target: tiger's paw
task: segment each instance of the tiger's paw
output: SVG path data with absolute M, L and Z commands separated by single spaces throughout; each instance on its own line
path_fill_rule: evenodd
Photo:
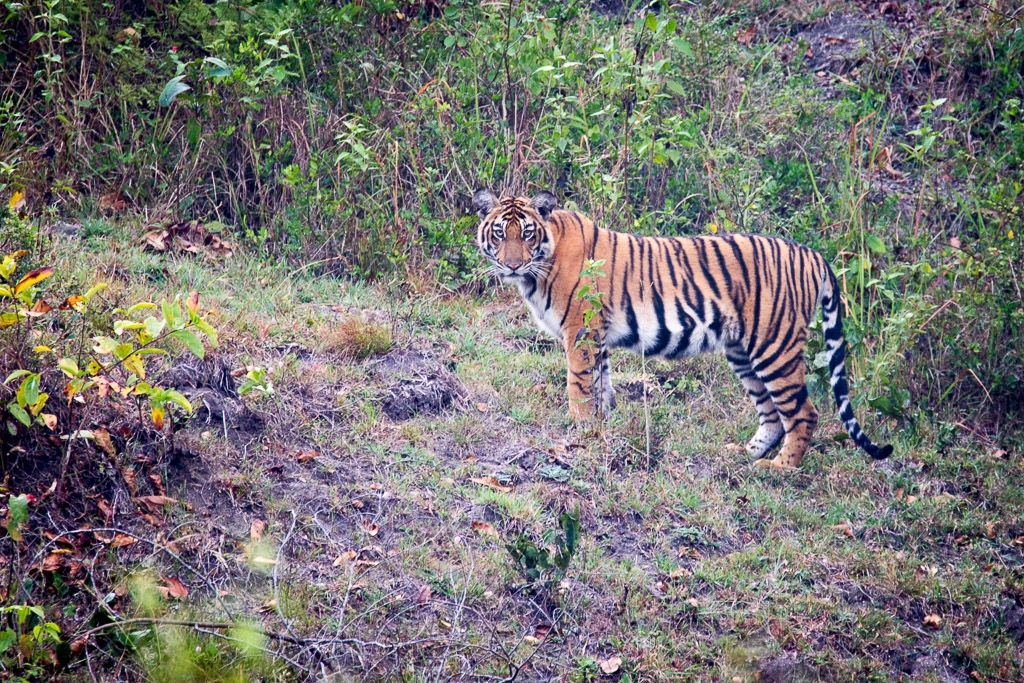
M 569 406 L 568 416 L 571 422 L 578 424 L 582 424 L 591 421 L 594 417 L 594 410 L 590 403 L 590 399 L 570 399 Z
M 753 466 L 759 469 L 769 469 L 782 472 L 790 472 L 795 471 L 797 467 L 779 460 L 778 456 L 773 459 L 762 458 L 757 460 L 753 463 Z

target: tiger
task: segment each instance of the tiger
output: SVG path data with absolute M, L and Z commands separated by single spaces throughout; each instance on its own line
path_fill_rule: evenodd
M 575 423 L 606 415 L 615 405 L 608 350 L 619 347 L 653 358 L 675 359 L 722 349 L 758 412 L 759 426 L 745 447 L 758 466 L 785 469 L 799 468 L 818 423 L 818 414 L 810 399 L 805 381 L 805 351 L 810 323 L 820 303 L 831 387 L 840 417 L 851 439 L 874 459 L 886 459 L 893 451 L 892 445 L 876 446 L 861 429 L 850 404 L 839 288 L 834 272 L 821 253 L 781 237 L 737 233 L 671 237 L 645 237 L 602 229 L 577 211 L 557 210 L 557 197 L 544 190 L 531 197 L 500 197 L 483 187 L 475 192 L 471 201 L 481 220 L 476 231 L 479 249 L 500 281 L 516 284 L 537 325 L 560 342 L 568 360 L 567 385 L 570 417 Z M 782 441 L 780 452 L 770 460 L 764 457 Z M 585 284 L 593 294 L 586 298 L 577 295 Z M 580 277 L 590 261 L 589 277 Z

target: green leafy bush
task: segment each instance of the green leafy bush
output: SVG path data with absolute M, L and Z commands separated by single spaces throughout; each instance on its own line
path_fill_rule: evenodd
M 527 534 L 522 534 L 513 541 L 505 545 L 506 549 L 519 571 L 531 581 L 544 583 L 549 590 L 565 577 L 572 560 L 578 549 L 581 528 L 579 510 L 572 512 L 566 511 L 559 518 L 559 529 L 546 529 L 539 544 Z
M 212 347 L 217 345 L 217 332 L 200 316 L 198 294 L 193 292 L 186 300 L 184 310 L 179 300 L 163 302 L 160 307 L 143 301 L 124 309 L 115 309 L 112 314 L 123 316 L 112 323 L 111 334 L 90 334 L 92 325 L 85 314 L 107 285 L 98 282 L 83 295 L 68 296 L 59 306 L 53 306 L 44 299 L 38 285 L 55 274 L 51 267 L 37 268 L 17 279 L 17 259 L 26 254 L 15 251 L 0 263 L 0 330 L 4 330 L 0 345 L 10 358 L 24 359 L 24 366 L 9 371 L 3 386 L 16 388 L 6 407 L 9 432 L 17 434 L 17 423 L 24 429 L 37 426 L 79 437 L 92 438 L 87 424 L 97 401 L 108 402 L 146 400 L 156 430 L 162 430 L 168 405 L 176 405 L 189 414 L 193 409 L 182 393 L 147 382 L 148 358 L 165 354 L 172 339 L 201 359 L 205 355 L 203 336 Z M 52 398 L 43 388 L 56 377 L 64 377 L 63 387 L 57 386 L 69 407 L 77 402 L 87 406 L 81 414 L 66 410 L 66 423 L 62 425 L 54 412 L 44 412 Z M 60 318 L 60 325 L 49 325 L 47 318 Z

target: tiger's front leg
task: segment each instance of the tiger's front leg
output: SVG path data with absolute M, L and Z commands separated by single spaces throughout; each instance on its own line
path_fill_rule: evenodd
M 596 330 L 581 326 L 567 328 L 564 335 L 568 365 L 567 382 L 570 418 L 574 421 L 583 421 L 591 419 L 595 415 L 594 405 L 592 400 L 596 376 L 600 377 L 602 349 L 599 335 Z M 604 399 L 603 390 L 600 399 Z M 610 389 L 610 381 L 607 383 Z
M 598 416 L 602 419 L 607 418 L 616 404 L 610 369 L 608 348 L 602 343 L 594 365 L 595 370 L 593 384 L 594 391 L 600 396 L 600 412 Z

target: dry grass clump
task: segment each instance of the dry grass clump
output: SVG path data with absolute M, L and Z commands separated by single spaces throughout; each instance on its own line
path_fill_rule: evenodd
M 324 344 L 324 350 L 338 352 L 355 358 L 362 359 L 375 355 L 379 355 L 388 352 L 392 345 L 392 334 L 390 325 L 370 321 L 362 316 L 349 316 L 341 321 L 332 330 L 327 333 Z

